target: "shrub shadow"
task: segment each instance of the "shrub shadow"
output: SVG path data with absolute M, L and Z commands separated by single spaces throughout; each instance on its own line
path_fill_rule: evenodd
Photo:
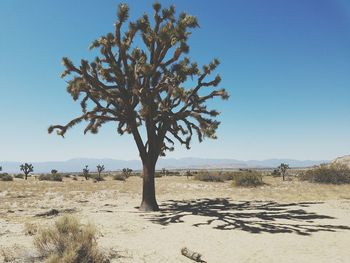
M 328 216 L 306 211 L 303 209 L 317 204 L 322 204 L 322 202 L 313 202 L 283 203 L 259 201 L 246 201 L 234 202 L 228 198 L 221 198 L 209 199 L 205 199 L 187 200 L 183 201 L 179 200 L 170 200 L 163 203 L 160 207 L 160 212 L 151 214 L 144 214 L 151 222 L 166 226 L 177 223 L 183 223 L 186 216 L 196 216 L 203 217 L 203 222 L 193 224 L 193 226 L 198 227 L 205 225 L 212 225 L 213 229 L 224 230 L 240 230 L 252 233 L 294 233 L 300 235 L 310 235 L 315 232 L 319 232 L 323 231 L 334 232 L 338 230 L 350 230 L 350 226 L 323 224 L 318 224 L 314 220 L 335 219 L 334 217 Z

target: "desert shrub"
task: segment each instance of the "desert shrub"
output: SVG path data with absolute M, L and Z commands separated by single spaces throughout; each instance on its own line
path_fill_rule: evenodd
M 303 172 L 299 175 L 299 179 L 305 181 L 313 182 L 317 183 L 340 184 L 345 184 L 350 183 L 350 170 L 346 165 L 338 164 L 333 164 L 331 165 L 320 165 L 320 166 Z
M 57 263 L 61 262 L 70 263 L 78 263 L 82 262 L 91 263 L 97 263 L 108 262 L 98 248 L 96 238 L 97 230 L 92 224 L 83 225 L 74 217 L 70 215 L 65 215 L 57 220 L 54 226 L 40 230 L 34 239 L 34 244 L 37 249 L 43 258 L 45 258 L 47 263 Z
M 13 181 L 13 177 L 10 175 L 6 173 L 2 173 L 4 174 L 0 174 L 0 180 L 3 181 Z
M 8 175 L 8 173 L 0 173 L 0 179 L 3 177 Z
M 23 179 L 24 179 L 24 175 L 22 174 L 16 174 L 15 173 L 14 178 Z
M 90 178 L 91 178 L 96 181 L 104 181 L 105 180 L 103 176 L 100 175 L 95 173 L 96 174 L 90 174 Z
M 155 178 L 159 178 L 163 176 L 162 172 L 155 172 Z
M 125 175 L 123 174 L 118 174 L 120 173 L 116 174 L 113 176 L 113 178 L 114 180 L 123 181 L 127 180 L 126 179 Z
M 279 169 L 274 169 L 271 173 L 272 176 L 277 177 L 281 176 L 281 171 L 280 173 Z
M 39 175 L 38 179 L 41 181 L 54 181 L 61 182 L 63 180 L 61 175 L 59 174 L 42 174 L 40 175 Z
M 181 176 L 181 173 L 178 171 L 168 171 L 167 177 L 168 176 Z
M 233 180 L 235 175 L 235 173 L 233 172 L 219 172 L 219 176 L 223 179 L 221 180 L 228 181 Z
M 263 185 L 262 174 L 256 171 L 241 171 L 243 172 L 239 172 L 235 173 L 234 178 L 233 184 L 236 186 L 246 186 L 246 187 Z
M 222 182 L 224 181 L 222 177 L 218 174 L 214 173 L 209 173 L 208 171 L 204 171 L 199 173 L 198 173 L 193 176 L 195 180 L 203 181 L 208 182 Z
M 77 181 L 78 179 L 75 175 L 72 179 L 72 180 Z

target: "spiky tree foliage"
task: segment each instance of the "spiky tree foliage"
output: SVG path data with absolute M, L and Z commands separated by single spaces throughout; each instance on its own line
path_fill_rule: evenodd
M 25 180 L 27 180 L 28 175 L 32 172 L 34 171 L 33 165 L 28 163 L 23 163 L 25 164 L 20 165 L 20 170 L 23 171 L 23 172 L 25 176 Z
M 87 181 L 89 178 L 89 172 L 88 165 L 86 165 L 84 169 L 83 167 L 83 175 Z
M 105 169 L 104 165 L 99 165 L 101 164 L 97 165 L 98 179 L 99 182 L 102 178 L 101 179 L 101 174 Z
M 52 175 L 55 175 L 59 172 L 55 169 L 52 169 L 51 172 Z
M 284 182 L 285 178 L 285 175 L 288 169 L 290 169 L 289 165 L 284 163 L 281 163 L 279 167 L 278 165 L 278 170 L 282 176 Z
M 158 2 L 153 5 L 154 12 L 152 20 L 146 13 L 135 22 L 127 22 L 129 15 L 129 7 L 125 4 L 120 4 L 118 9 L 114 32 L 101 37 L 91 44 L 90 49 L 99 48 L 100 54 L 92 63 L 82 59 L 79 67 L 67 58 L 63 58 L 63 63 L 66 69 L 61 76 L 73 75 L 68 81 L 67 90 L 75 100 L 80 100 L 82 115 L 72 120 L 65 125 L 56 125 L 49 127 L 49 134 L 56 129 L 58 135 L 64 136 L 68 129 L 83 121 L 89 121 L 84 132 L 96 133 L 103 124 L 109 122 L 116 122 L 117 132 L 121 135 L 127 133 L 132 135 L 136 143 L 143 166 L 143 197 L 140 210 L 158 210 L 155 194 L 155 186 L 154 182 L 155 166 L 159 156 L 164 156 L 166 151 L 173 151 L 175 140 L 189 149 L 192 136 L 196 134 L 200 143 L 205 137 L 216 139 L 215 133 L 220 123 L 215 118 L 220 112 L 206 108 L 208 100 L 218 97 L 225 99 L 229 97 L 225 89 L 217 89 L 221 79 L 218 75 L 208 81 L 209 76 L 217 67 L 220 62 L 216 59 L 201 68 L 186 55 L 189 51 L 188 40 L 192 29 L 199 27 L 196 17 L 183 13 L 175 17 L 175 7 L 162 8 Z M 141 36 L 141 44 L 136 47 L 134 41 L 136 36 Z M 140 132 L 141 127 L 145 127 L 145 132 Z
M 125 177 L 126 178 L 130 177 L 133 170 L 129 168 L 123 168 L 122 172 Z

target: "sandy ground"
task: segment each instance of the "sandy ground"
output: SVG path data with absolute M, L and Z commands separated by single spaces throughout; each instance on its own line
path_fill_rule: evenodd
M 205 262 L 350 262 L 350 185 L 340 186 L 312 184 L 295 180 L 282 182 L 280 178 L 264 177 L 265 186 L 254 188 L 242 188 L 232 187 L 230 182 L 220 183 L 208 183 L 195 181 L 180 177 L 169 177 L 157 178 L 157 198 L 161 208 L 161 212 L 145 213 L 138 212 L 136 207 L 140 204 L 141 178 L 131 177 L 125 182 L 109 180 L 98 183 L 83 180 L 75 181 L 66 178 L 64 182 L 42 182 L 32 179 L 25 181 L 17 178 L 14 182 L 0 182 L 0 262 L 5 260 L 5 256 L 18 262 L 38 262 L 29 259 L 37 254 L 32 244 L 33 236 L 25 234 L 25 223 L 29 222 L 39 226 L 51 225 L 58 217 L 34 217 L 39 213 L 46 212 L 52 208 L 73 213 L 84 222 L 92 222 L 98 227 L 100 234 L 98 241 L 100 247 L 107 253 L 115 253 L 119 255 L 111 262 L 194 262 L 181 255 L 180 248 L 187 247 L 202 254 Z

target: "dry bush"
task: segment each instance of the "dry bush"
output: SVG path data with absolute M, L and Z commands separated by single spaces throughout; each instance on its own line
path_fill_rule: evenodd
M 6 173 L 2 173 L 1 175 L 0 173 L 0 180 L 3 181 L 13 181 L 13 177 L 10 175 Z
M 204 171 L 202 172 L 198 172 L 198 173 L 194 175 L 194 179 L 196 180 L 208 182 L 222 182 L 225 180 L 217 173 L 213 173 L 215 172 L 209 173 L 208 171 Z
M 34 244 L 43 258 L 45 258 L 47 263 L 96 263 L 109 262 L 98 249 L 96 238 L 96 229 L 92 224 L 83 225 L 74 217 L 70 215 L 65 215 L 57 220 L 52 227 L 40 230 L 34 240 Z
M 91 174 L 90 177 L 91 178 L 94 180 L 99 181 L 105 181 L 104 177 L 101 175 L 100 176 L 97 174 Z
M 59 174 L 43 174 L 39 175 L 38 179 L 41 181 L 53 181 L 62 182 L 62 180 L 63 180 L 61 175 Z
M 155 172 L 155 178 L 161 178 L 163 175 L 163 173 L 159 172 Z
M 125 181 L 126 179 L 125 175 L 123 174 L 121 174 L 117 173 L 119 174 L 115 174 L 113 177 L 114 180 Z
M 24 175 L 22 174 L 16 174 L 15 173 L 14 178 L 23 179 L 24 179 Z
M 244 186 L 249 187 L 254 186 L 252 187 L 263 185 L 262 174 L 256 171 L 243 171 L 241 172 L 236 172 L 234 176 L 234 179 L 233 184 L 236 186 Z
M 219 172 L 219 176 L 225 181 L 228 181 L 233 180 L 236 173 L 234 172 Z
M 338 164 L 332 164 L 330 165 L 320 165 L 320 166 L 303 172 L 299 175 L 299 179 L 305 181 L 313 182 L 317 183 L 340 184 L 346 184 L 350 183 L 350 170 L 346 165 Z

